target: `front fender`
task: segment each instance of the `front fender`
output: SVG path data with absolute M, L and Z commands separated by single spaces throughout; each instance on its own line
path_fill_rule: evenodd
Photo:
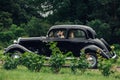
M 82 49 L 86 52 L 85 53 L 89 52 L 100 53 L 103 57 L 108 58 L 110 58 L 103 50 L 95 45 L 89 45 L 85 47 Z
M 23 46 L 22 46 L 18 44 L 13 44 L 9 46 L 5 49 L 4 53 L 7 53 L 11 51 L 12 50 L 19 49 L 24 51 L 25 52 L 33 52 L 29 50 Z

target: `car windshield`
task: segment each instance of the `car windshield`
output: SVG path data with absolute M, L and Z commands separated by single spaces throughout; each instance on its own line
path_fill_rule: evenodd
M 66 29 L 55 29 L 51 31 L 50 32 L 48 36 L 48 37 L 53 38 L 65 38 L 66 36 Z

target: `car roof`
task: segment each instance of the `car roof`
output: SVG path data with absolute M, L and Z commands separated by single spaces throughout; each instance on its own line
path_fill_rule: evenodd
M 52 26 L 50 29 L 50 30 L 53 29 L 62 29 L 60 28 L 67 29 L 85 29 L 95 32 L 91 27 L 83 25 L 54 25 L 56 26 Z
M 68 28 L 66 29 L 73 28 L 90 28 L 90 27 L 83 25 L 54 25 L 56 26 L 52 26 L 51 29 L 55 28 L 53 29 L 60 28 Z
M 53 29 L 63 29 L 61 28 L 66 29 L 78 29 L 89 30 L 90 32 L 94 32 L 95 34 L 95 32 L 91 27 L 83 25 L 54 25 L 56 26 L 52 26 L 50 29 L 50 30 Z

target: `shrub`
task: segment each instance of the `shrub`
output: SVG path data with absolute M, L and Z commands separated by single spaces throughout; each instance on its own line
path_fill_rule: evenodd
M 115 63 L 115 60 L 111 59 L 104 59 L 106 58 L 99 57 L 98 62 L 98 68 L 102 74 L 104 76 L 108 76 L 113 73 L 114 73 L 114 69 L 112 69 L 114 65 L 112 64 Z
M 65 60 L 66 56 L 62 54 L 64 53 L 62 52 L 61 52 L 59 48 L 56 46 L 58 44 L 54 42 L 55 43 L 51 42 L 50 45 L 50 49 L 52 50 L 52 54 L 50 60 L 50 62 L 49 62 L 51 66 L 51 70 L 55 73 L 58 73 L 63 65 L 65 64 Z
M 44 61 L 44 57 L 34 53 L 30 53 L 26 52 L 28 53 L 24 53 L 22 56 L 21 60 L 20 60 L 22 64 L 22 65 L 26 66 L 29 70 L 33 71 L 38 72 L 40 71 L 43 65 Z
M 85 55 L 84 51 L 81 51 L 82 53 L 80 57 L 76 58 L 73 59 L 71 63 L 71 71 L 74 73 L 76 73 L 77 69 L 81 71 L 81 74 L 83 74 L 89 66 L 88 62 L 86 58 L 86 53 Z
M 16 69 L 19 62 L 19 60 L 14 58 L 12 58 L 8 56 L 6 56 L 5 62 L 3 66 L 4 69 L 9 70 Z
M 75 74 L 77 71 L 77 58 L 73 57 L 73 59 L 71 61 L 70 67 L 71 71 Z
M 83 74 L 89 66 L 88 65 L 88 61 L 87 61 L 85 53 L 83 54 L 81 54 L 81 56 L 79 58 L 77 65 L 78 68 L 81 72 Z
M 117 55 L 120 56 L 120 45 L 118 44 L 114 44 L 112 45 L 116 47 L 113 48 L 116 48 L 114 49 Z
M 7 58 L 5 57 L 7 56 L 3 55 L 3 53 L 0 53 L 0 64 L 3 64 L 5 59 Z

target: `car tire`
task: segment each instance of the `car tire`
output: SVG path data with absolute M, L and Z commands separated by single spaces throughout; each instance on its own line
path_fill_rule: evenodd
M 19 50 L 15 49 L 16 50 L 12 50 L 8 52 L 8 55 L 12 58 L 16 59 L 21 57 L 21 55 L 25 52 L 23 50 Z
M 97 57 L 95 53 L 93 52 L 89 52 L 85 54 L 87 55 L 86 56 L 89 66 L 89 68 L 93 68 L 93 69 L 97 68 L 97 62 L 98 64 L 97 59 Z
M 22 53 L 22 52 L 16 50 L 16 51 L 13 52 L 13 54 L 11 54 L 11 57 L 16 59 L 21 57 Z

